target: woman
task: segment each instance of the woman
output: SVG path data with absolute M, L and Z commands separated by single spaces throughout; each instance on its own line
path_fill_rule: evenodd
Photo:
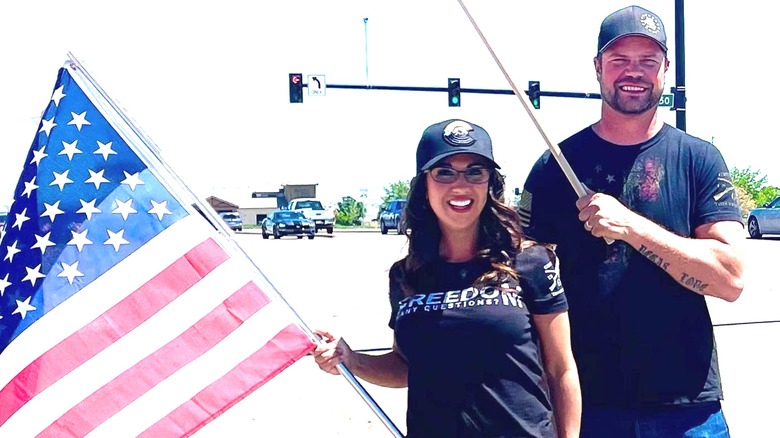
M 417 174 L 412 180 L 405 215 L 405 232 L 409 240 L 409 253 L 390 268 L 391 327 L 396 334 L 392 351 L 381 356 L 353 352 L 344 340 L 318 330 L 324 341 L 312 354 L 322 370 L 338 375 L 337 365 L 342 362 L 357 378 L 386 387 L 408 387 L 407 437 L 578 437 L 581 406 L 579 381 L 570 346 L 567 304 L 557 273 L 557 260 L 552 249 L 522 240 L 518 214 L 503 201 L 505 183 L 493 158 L 490 136 L 482 127 L 460 120 L 447 120 L 427 127 L 417 148 Z

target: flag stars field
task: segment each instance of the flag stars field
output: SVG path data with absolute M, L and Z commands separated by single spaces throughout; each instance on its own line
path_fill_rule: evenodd
M 23 281 L 29 281 L 34 288 L 37 280 L 46 277 L 45 275 L 41 273 L 41 264 L 38 264 L 35 268 L 25 267 L 27 274 L 23 279 Z
M 3 261 L 4 261 L 8 260 L 10 264 L 11 263 L 13 262 L 13 258 L 15 254 L 19 253 L 21 250 L 17 248 L 18 241 L 14 241 L 13 244 L 7 246 L 6 249 L 7 251 L 5 256 L 4 257 Z M 8 274 L 7 273 L 6 276 L 6 280 L 8 276 Z
M 0 296 L 1 298 L 4 294 L 6 288 L 12 284 L 8 281 L 8 276 L 10 275 L 6 273 L 5 277 L 4 278 L 0 278 Z M 2 316 L 1 314 L 0 317 Z
M 24 191 L 22 192 L 22 196 L 25 196 L 29 198 L 33 191 L 39 187 L 35 183 L 36 176 L 35 178 L 35 176 L 29 181 L 24 183 L 25 187 Z
M 71 231 L 72 235 L 72 239 L 66 244 L 71 245 L 75 245 L 79 253 L 83 250 L 84 246 L 89 245 L 94 243 L 91 240 L 87 239 L 88 230 L 86 229 L 80 232 L 76 231 L 75 230 Z
M 75 212 L 81 213 L 86 215 L 87 220 L 92 220 L 92 215 L 98 213 L 102 211 L 95 206 L 97 199 L 93 199 L 90 201 L 86 202 L 81 198 L 79 201 L 83 207 Z
M 78 267 L 79 261 L 77 260 L 71 264 L 65 262 L 61 262 L 62 270 L 56 277 L 62 277 L 66 278 L 69 284 L 72 285 L 75 278 L 84 276 L 84 274 L 78 271 Z
M 90 169 L 87 169 L 91 176 L 84 183 L 90 183 L 95 185 L 95 189 L 98 190 L 101 184 L 111 182 L 103 176 L 105 170 L 100 170 L 98 173 Z
M 72 119 L 67 125 L 75 125 L 80 132 L 81 128 L 85 125 L 90 125 L 91 123 L 86 120 L 86 111 L 79 114 L 72 112 L 71 111 Z
M 18 229 L 21 230 L 23 224 L 30 219 L 26 214 L 27 212 L 27 208 L 24 208 L 22 212 L 20 213 L 16 213 L 15 216 L 15 221 L 13 227 Z
M 172 214 L 167 208 L 167 201 L 157 202 L 153 200 L 151 201 L 152 207 L 148 212 L 150 214 L 155 214 L 158 218 L 158 220 L 162 220 L 167 213 L 168 215 Z
M 43 119 L 41 123 L 42 125 L 39 131 L 40 132 L 45 132 L 47 136 L 49 136 L 51 131 L 56 125 L 54 121 L 54 117 L 50 118 L 52 119 Z
M 59 208 L 60 201 L 58 200 L 53 204 L 44 203 L 45 211 L 40 215 L 43 217 L 48 217 L 51 222 L 55 222 L 54 221 L 57 215 L 64 214 L 64 211 Z
M 62 140 L 63 149 L 58 155 L 67 155 L 69 160 L 72 161 L 74 155 L 82 153 L 82 151 L 77 148 L 78 140 L 75 140 L 69 143 Z
M 134 191 L 137 185 L 143 185 L 144 183 L 140 178 L 138 173 L 130 174 L 124 171 L 125 179 L 121 183 L 130 186 L 131 190 Z
M 70 170 L 68 169 L 61 173 L 54 172 L 54 179 L 50 185 L 51 186 L 55 185 L 59 187 L 60 191 L 64 191 L 64 185 L 74 183 L 68 176 Z
M 30 249 L 36 249 L 34 248 L 40 249 L 42 255 L 48 247 L 55 246 L 55 244 L 50 240 L 51 232 L 49 232 L 42 236 L 35 235 L 36 243 Z
M 27 297 L 24 301 L 16 300 L 17 307 L 12 314 L 18 314 L 21 316 L 21 320 L 25 318 L 28 312 L 32 311 L 37 310 L 34 306 L 30 305 L 30 301 L 31 297 Z
M 53 92 L 51 100 L 55 103 L 55 106 L 59 106 L 60 101 L 63 97 L 67 96 L 63 93 L 64 86 L 60 86 Z
M 93 153 L 99 155 L 103 155 L 104 161 L 108 160 L 109 155 L 115 155 L 118 153 L 112 149 L 112 142 L 103 143 L 97 140 L 98 149 Z
M 120 214 L 124 220 L 128 220 L 127 219 L 129 215 L 138 212 L 132 206 L 132 199 L 128 199 L 127 201 L 116 200 L 117 207 L 111 212 L 115 214 Z
M 29 164 L 34 165 L 39 165 L 41 160 L 49 155 L 45 153 L 45 149 L 46 147 L 45 145 L 40 148 L 41 149 L 35 150 L 33 150 L 33 157 Z

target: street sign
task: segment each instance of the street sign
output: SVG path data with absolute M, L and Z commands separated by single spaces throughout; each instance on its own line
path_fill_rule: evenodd
M 308 96 L 324 96 L 326 88 L 325 77 L 324 75 L 308 75 Z
M 672 94 L 666 94 L 662 95 L 659 101 L 659 107 L 672 107 L 674 104 L 674 95 Z

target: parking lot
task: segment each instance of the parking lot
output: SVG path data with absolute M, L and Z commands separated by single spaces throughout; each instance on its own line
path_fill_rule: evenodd
M 342 335 L 354 349 L 376 350 L 390 347 L 393 335 L 388 327 L 387 270 L 392 262 L 404 255 L 406 238 L 395 234 L 381 235 L 378 231 L 348 232 L 338 230 L 331 236 L 318 235 L 314 240 L 302 239 L 263 240 L 260 235 L 249 231 L 237 234 L 235 239 L 307 324 L 313 328 L 322 328 Z M 780 360 L 776 345 L 780 335 L 780 291 L 772 273 L 780 247 L 780 236 L 759 240 L 746 239 L 743 246 L 748 258 L 748 284 L 741 298 L 733 304 L 713 299 L 709 301 L 714 324 L 725 395 L 724 410 L 731 427 L 733 438 L 777 436 L 774 417 L 777 405 L 776 394 L 780 393 L 780 380 L 776 375 Z M 321 373 L 310 357 L 306 356 L 194 435 L 198 437 L 383 437 L 392 436 L 368 405 L 344 378 Z M 400 431 L 404 432 L 405 389 L 386 389 L 364 383 L 364 388 Z

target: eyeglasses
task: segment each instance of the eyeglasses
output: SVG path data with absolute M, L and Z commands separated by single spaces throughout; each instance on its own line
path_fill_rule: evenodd
M 437 167 L 430 169 L 427 171 L 436 182 L 447 184 L 453 183 L 458 179 L 460 174 L 463 174 L 466 181 L 472 184 L 481 184 L 486 182 L 489 180 L 491 169 L 487 167 L 476 166 L 474 167 L 470 167 L 465 170 L 458 170 L 448 167 Z

